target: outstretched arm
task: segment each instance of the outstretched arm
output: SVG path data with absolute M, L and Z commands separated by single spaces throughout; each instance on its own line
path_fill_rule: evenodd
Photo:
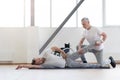
M 16 69 L 17 70 L 23 68 L 29 68 L 27 69 L 32 68 L 41 68 L 41 66 L 39 65 L 18 65 Z

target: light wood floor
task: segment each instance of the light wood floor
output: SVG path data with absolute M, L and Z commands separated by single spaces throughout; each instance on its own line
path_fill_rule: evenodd
M 15 70 L 15 69 L 17 65 L 0 65 L 0 80 L 120 80 L 120 64 L 119 66 L 118 64 L 116 68 L 106 69 L 57 69 L 53 70 L 49 69 L 47 70 L 41 69 L 43 70 L 39 69 L 41 70 L 31 70 L 27 69 L 23 68 L 25 69 Z

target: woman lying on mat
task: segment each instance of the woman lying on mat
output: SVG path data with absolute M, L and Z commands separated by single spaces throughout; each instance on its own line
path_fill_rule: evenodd
M 35 58 L 32 60 L 32 64 L 30 65 L 18 65 L 16 69 L 25 68 L 65 68 L 65 67 L 67 63 L 67 67 L 74 68 L 80 68 L 78 67 L 85 68 L 96 68 L 109 67 L 109 65 L 110 63 L 112 67 L 115 68 L 116 66 L 116 64 L 113 58 L 110 56 L 108 60 L 107 58 L 107 64 L 106 62 L 101 65 L 102 64 L 95 64 L 85 63 L 81 63 L 74 60 L 78 59 L 82 54 L 83 56 L 84 51 L 83 53 L 82 49 L 80 49 L 76 52 L 71 54 L 67 54 L 62 50 L 60 49 L 62 48 L 59 48 L 55 46 L 53 47 L 49 50 L 48 50 L 42 54 L 41 53 L 42 57 L 40 58 Z M 57 56 L 55 55 L 54 54 L 55 51 L 59 52 L 61 56 Z

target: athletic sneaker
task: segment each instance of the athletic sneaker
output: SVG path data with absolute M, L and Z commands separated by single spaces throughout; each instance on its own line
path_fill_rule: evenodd
M 87 61 L 83 61 L 83 63 L 87 63 Z
M 116 63 L 112 56 L 109 57 L 109 58 L 111 61 L 111 63 L 110 63 L 113 68 L 117 67 L 116 66 Z

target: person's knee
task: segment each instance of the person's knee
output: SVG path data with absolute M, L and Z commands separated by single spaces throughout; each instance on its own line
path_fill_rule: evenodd
M 78 51 L 78 53 L 82 55 L 87 52 L 84 48 L 79 48 Z
M 79 47 L 79 45 L 77 45 L 76 48 L 77 51 L 79 48 L 83 48 L 87 46 L 85 45 L 81 45 L 83 46 Z

